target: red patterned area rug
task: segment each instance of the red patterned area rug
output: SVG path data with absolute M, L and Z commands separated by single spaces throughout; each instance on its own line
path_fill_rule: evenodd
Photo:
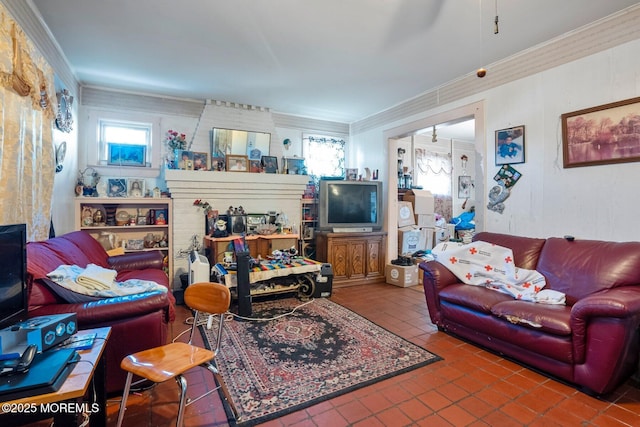
M 304 408 L 325 400 L 437 361 L 442 358 L 382 328 L 353 312 L 327 299 L 317 299 L 305 304 L 294 298 L 253 303 L 253 318 L 267 319 L 276 318 L 268 321 L 248 321 L 236 320 L 226 321 L 220 353 L 216 356 L 216 363 L 229 389 L 240 415 L 237 425 L 245 427 L 261 423 Z M 210 330 L 200 327 L 208 347 L 215 342 L 215 327 Z M 207 317 L 198 318 L 199 324 L 206 324 Z M 229 408 L 225 408 L 229 417 Z

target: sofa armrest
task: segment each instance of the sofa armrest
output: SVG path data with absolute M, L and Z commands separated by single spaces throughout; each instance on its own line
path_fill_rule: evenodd
M 79 326 L 84 329 L 90 327 L 95 324 L 110 322 L 142 316 L 159 310 L 163 310 L 168 313 L 170 303 L 166 292 L 155 291 L 139 294 L 101 299 L 101 300 L 83 303 L 67 304 L 54 304 L 39 307 L 29 312 L 30 317 L 45 315 L 75 312 L 77 316 Z
M 423 271 L 423 285 L 427 307 L 432 323 L 441 327 L 442 314 L 441 313 L 439 292 L 448 286 L 460 282 L 458 278 L 448 269 L 442 264 L 436 261 L 422 262 L 419 266 Z
M 419 266 L 424 272 L 424 285 L 426 285 L 428 281 L 435 290 L 439 291 L 446 287 L 460 282 L 460 280 L 448 269 L 442 264 L 436 261 L 428 261 L 426 262 L 422 262 Z
M 621 345 L 626 345 L 629 336 L 634 337 L 640 321 L 640 286 L 623 286 L 592 294 L 576 302 L 572 308 L 570 322 L 573 336 L 574 354 L 577 362 L 581 363 L 590 345 L 587 341 L 588 337 L 597 335 L 594 330 L 588 334 L 589 328 L 608 328 L 610 337 L 614 336 L 613 322 L 617 324 L 620 329 L 619 336 Z
M 591 317 L 627 317 L 640 314 L 640 285 L 636 286 L 627 286 L 610 289 L 590 295 L 577 301 L 572 308 L 572 322 L 577 322 L 586 321 Z
M 157 250 L 155 251 L 132 252 L 121 255 L 108 257 L 107 261 L 111 268 L 117 271 L 134 270 L 141 270 L 150 268 L 157 269 L 162 269 L 163 265 L 164 255 L 161 251 Z

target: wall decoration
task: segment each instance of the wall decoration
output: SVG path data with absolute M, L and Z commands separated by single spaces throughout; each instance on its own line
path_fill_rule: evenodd
M 563 147 L 563 164 L 564 168 L 640 161 L 640 97 L 625 100 L 567 113 L 561 115 Z
M 263 169 L 264 169 L 264 172 L 269 173 L 274 173 L 272 174 L 278 173 L 278 162 L 277 157 L 273 156 L 262 156 L 261 160 Z
M 56 165 L 55 172 L 58 173 L 62 171 L 63 169 L 63 163 L 65 158 L 66 152 L 66 141 L 63 141 L 56 147 L 55 152 L 55 159 Z
M 473 185 L 471 176 L 463 175 L 458 176 L 458 198 L 463 199 L 467 199 L 471 197 L 471 190 Z
M 108 143 L 108 165 L 129 166 L 146 166 L 146 146 L 144 145 L 123 144 L 115 143 Z
M 124 178 L 109 178 L 108 181 L 108 194 L 107 192 L 108 197 L 127 197 L 127 180 Z
M 268 155 L 270 148 L 271 134 L 263 132 L 253 132 L 241 130 L 214 128 L 210 131 L 210 151 L 212 156 L 221 157 L 229 154 L 240 155 L 246 155 L 252 159 L 260 159 L 262 155 Z
M 249 169 L 248 157 L 245 155 L 226 155 L 226 170 L 228 171 L 247 172 Z
M 504 202 L 510 195 L 510 189 L 505 186 L 504 181 L 500 180 L 498 184 L 491 189 L 488 196 L 489 200 L 487 207 L 488 209 L 498 213 L 502 214 L 505 208 Z
M 495 131 L 495 166 L 507 164 L 516 164 L 525 162 L 525 129 L 524 125 Z
M 62 91 L 57 94 L 58 100 L 58 110 L 55 121 L 56 125 L 58 129 L 64 132 L 71 132 L 73 123 L 72 110 L 73 96 L 70 95 L 67 89 L 63 89 Z
M 503 165 L 494 177 L 495 181 L 499 182 L 503 181 L 506 187 L 509 188 L 513 187 L 516 183 L 522 176 L 522 174 L 511 166 L 509 165 Z

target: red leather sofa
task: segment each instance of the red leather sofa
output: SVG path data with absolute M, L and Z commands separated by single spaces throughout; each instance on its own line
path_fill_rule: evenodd
M 141 350 L 167 344 L 168 322 L 173 321 L 175 300 L 171 292 L 150 292 L 136 295 L 101 299 L 77 297 L 85 302 L 67 298 L 47 278 L 47 274 L 63 264 L 85 267 L 90 263 L 118 271 L 116 280 L 138 279 L 151 280 L 168 287 L 169 283 L 168 278 L 163 269 L 163 254 L 159 251 L 140 252 L 110 257 L 99 243 L 89 233 L 77 231 L 39 242 L 28 242 L 27 247 L 27 277 L 29 289 L 29 317 L 65 313 L 77 313 L 78 329 L 85 329 L 108 326 L 112 327 L 110 336 L 103 356 L 106 360 L 107 392 L 111 394 L 118 393 L 124 388 L 126 373 L 120 369 L 120 362 L 127 355 Z
M 481 240 L 512 249 L 516 266 L 527 269 L 535 269 L 546 277 L 546 287 L 566 294 L 566 305 L 550 305 L 514 300 L 511 296 L 481 287 L 463 284 L 447 269 L 436 261 L 422 262 L 419 267 L 424 271 L 423 285 L 431 321 L 440 329 L 461 337 L 560 379 L 576 385 L 588 394 L 601 395 L 611 392 L 638 369 L 640 338 L 640 242 L 615 242 L 557 238 L 541 239 L 482 232 L 474 236 L 474 241 Z

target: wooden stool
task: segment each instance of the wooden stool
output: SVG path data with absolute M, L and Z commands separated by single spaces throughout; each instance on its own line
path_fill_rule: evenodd
M 180 388 L 180 396 L 177 426 L 183 426 L 184 408 L 194 402 L 221 388 L 224 396 L 231 408 L 237 421 L 238 413 L 225 384 L 216 367 L 211 363 L 219 349 L 223 331 L 224 315 L 228 310 L 231 299 L 229 290 L 226 286 L 216 283 L 203 282 L 189 285 L 185 291 L 184 296 L 185 304 L 194 310 L 194 321 L 192 326 L 188 343 L 176 342 L 132 354 L 124 358 L 121 363 L 121 368 L 128 372 L 118 415 L 117 427 L 121 427 L 133 376 L 138 376 L 158 384 L 174 377 Z M 216 345 L 214 352 L 191 344 L 197 325 L 198 312 L 204 312 L 219 316 Z M 197 366 L 203 366 L 212 373 L 219 386 L 186 403 L 187 382 L 183 373 Z

